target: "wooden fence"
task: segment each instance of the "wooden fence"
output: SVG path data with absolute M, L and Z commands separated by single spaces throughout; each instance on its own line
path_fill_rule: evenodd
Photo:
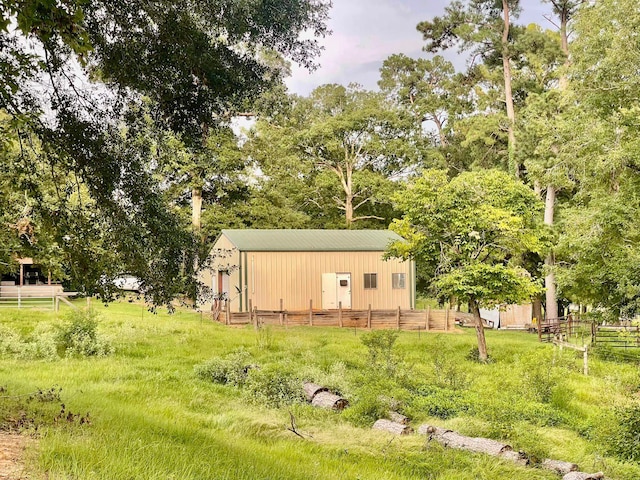
M 332 310 L 315 310 L 311 304 L 309 309 L 303 310 L 261 310 L 254 306 L 250 312 L 231 312 L 227 309 L 214 313 L 214 318 L 227 325 L 248 325 L 252 324 L 257 327 L 262 325 L 297 326 L 308 326 L 331 327 L 362 329 L 389 329 L 444 332 L 453 330 L 455 326 L 455 316 L 452 310 L 403 310 L 399 308 L 392 310 L 373 310 L 370 306 L 365 310 L 340 309 Z

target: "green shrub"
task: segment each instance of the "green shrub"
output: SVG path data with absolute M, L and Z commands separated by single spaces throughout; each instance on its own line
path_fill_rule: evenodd
M 525 396 L 542 403 L 549 403 L 552 399 L 554 390 L 560 386 L 562 381 L 563 373 L 559 367 L 555 365 L 554 352 L 548 348 L 547 350 L 534 352 L 523 356 L 520 360 L 521 375 L 522 383 L 521 387 Z
M 472 396 L 471 394 L 445 388 L 432 387 L 423 390 L 415 394 L 407 407 L 406 412 L 411 418 L 418 418 L 426 415 L 446 419 L 454 417 L 472 409 Z
M 0 325 L 0 355 L 5 355 L 13 358 L 26 360 L 45 359 L 58 359 L 55 333 L 49 328 L 45 326 L 38 326 L 29 337 L 23 338 L 19 333 L 4 325 Z
M 245 383 L 248 372 L 251 367 L 249 362 L 251 357 L 248 351 L 240 350 L 230 354 L 223 358 L 213 358 L 201 364 L 194 366 L 194 373 L 198 378 L 215 383 L 224 384 L 228 384 L 236 386 L 241 386 Z
M 370 387 L 365 387 L 352 399 L 350 399 L 350 407 L 342 412 L 342 417 L 353 425 L 361 427 L 371 427 L 376 420 L 387 417 L 389 409 L 388 399 L 380 395 L 380 390 Z
M 390 376 L 396 374 L 396 368 L 399 362 L 398 358 L 393 352 L 393 348 L 400 332 L 393 330 L 379 330 L 364 334 L 361 338 L 361 342 L 368 350 L 370 366 L 373 370 Z
M 245 387 L 246 395 L 250 402 L 271 407 L 277 407 L 305 401 L 305 397 L 302 386 L 302 381 L 294 374 L 285 367 L 275 364 L 263 369 L 255 369 L 249 370 L 246 380 Z
M 433 365 L 434 381 L 437 386 L 445 389 L 456 390 L 464 390 L 468 388 L 471 382 L 470 376 L 466 368 L 456 359 L 451 351 L 443 347 L 436 350 L 434 354 Z
M 608 453 L 614 455 L 623 460 L 638 462 L 640 461 L 640 403 L 636 402 L 630 406 L 616 408 L 613 416 L 614 420 L 614 425 L 606 439 Z
M 341 394 L 346 395 L 353 391 L 354 387 L 350 373 L 345 363 L 341 362 L 333 362 L 327 365 L 322 368 L 318 365 L 302 364 L 298 370 L 300 378 L 307 382 L 311 382 L 327 388 L 331 391 L 338 392 Z
M 256 341 L 256 345 L 259 350 L 272 350 L 275 346 L 275 342 L 273 336 L 272 331 L 270 326 L 261 326 L 257 332 Z
M 82 357 L 97 356 L 99 357 L 111 355 L 115 350 L 113 346 L 98 333 L 97 329 L 99 316 L 96 311 L 90 308 L 85 308 L 71 311 L 66 315 L 66 324 L 61 327 L 58 336 L 58 345 L 60 350 L 65 356 L 70 357 L 78 356 Z

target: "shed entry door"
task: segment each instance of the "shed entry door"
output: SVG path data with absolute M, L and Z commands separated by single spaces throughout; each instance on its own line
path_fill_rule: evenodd
M 341 301 L 343 308 L 351 309 L 351 273 L 340 273 L 336 274 L 337 280 L 337 297 L 338 305 Z
M 337 309 L 339 305 L 339 302 L 342 302 L 342 308 L 351 308 L 351 273 L 322 273 L 322 309 Z

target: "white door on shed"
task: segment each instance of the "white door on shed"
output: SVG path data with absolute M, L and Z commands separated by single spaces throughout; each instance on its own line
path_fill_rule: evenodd
M 337 309 L 337 277 L 336 273 L 322 273 L 322 309 Z
M 337 301 L 339 305 L 341 301 L 342 308 L 351 309 L 351 273 L 336 273 L 337 285 Z

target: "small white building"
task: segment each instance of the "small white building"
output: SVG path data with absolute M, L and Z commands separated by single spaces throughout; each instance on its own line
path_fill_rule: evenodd
M 288 310 L 316 309 L 337 309 L 340 305 L 345 309 L 392 309 L 413 309 L 415 305 L 415 262 L 394 258 L 384 259 L 384 252 L 391 243 L 404 240 L 389 230 L 248 230 L 223 230 L 215 242 L 207 262 L 199 272 L 199 281 L 211 288 L 215 298 L 230 301 L 231 312 L 247 312 L 251 305 L 262 310 L 278 310 L 281 306 Z M 213 308 L 215 300 L 202 298 L 199 304 L 204 311 Z

